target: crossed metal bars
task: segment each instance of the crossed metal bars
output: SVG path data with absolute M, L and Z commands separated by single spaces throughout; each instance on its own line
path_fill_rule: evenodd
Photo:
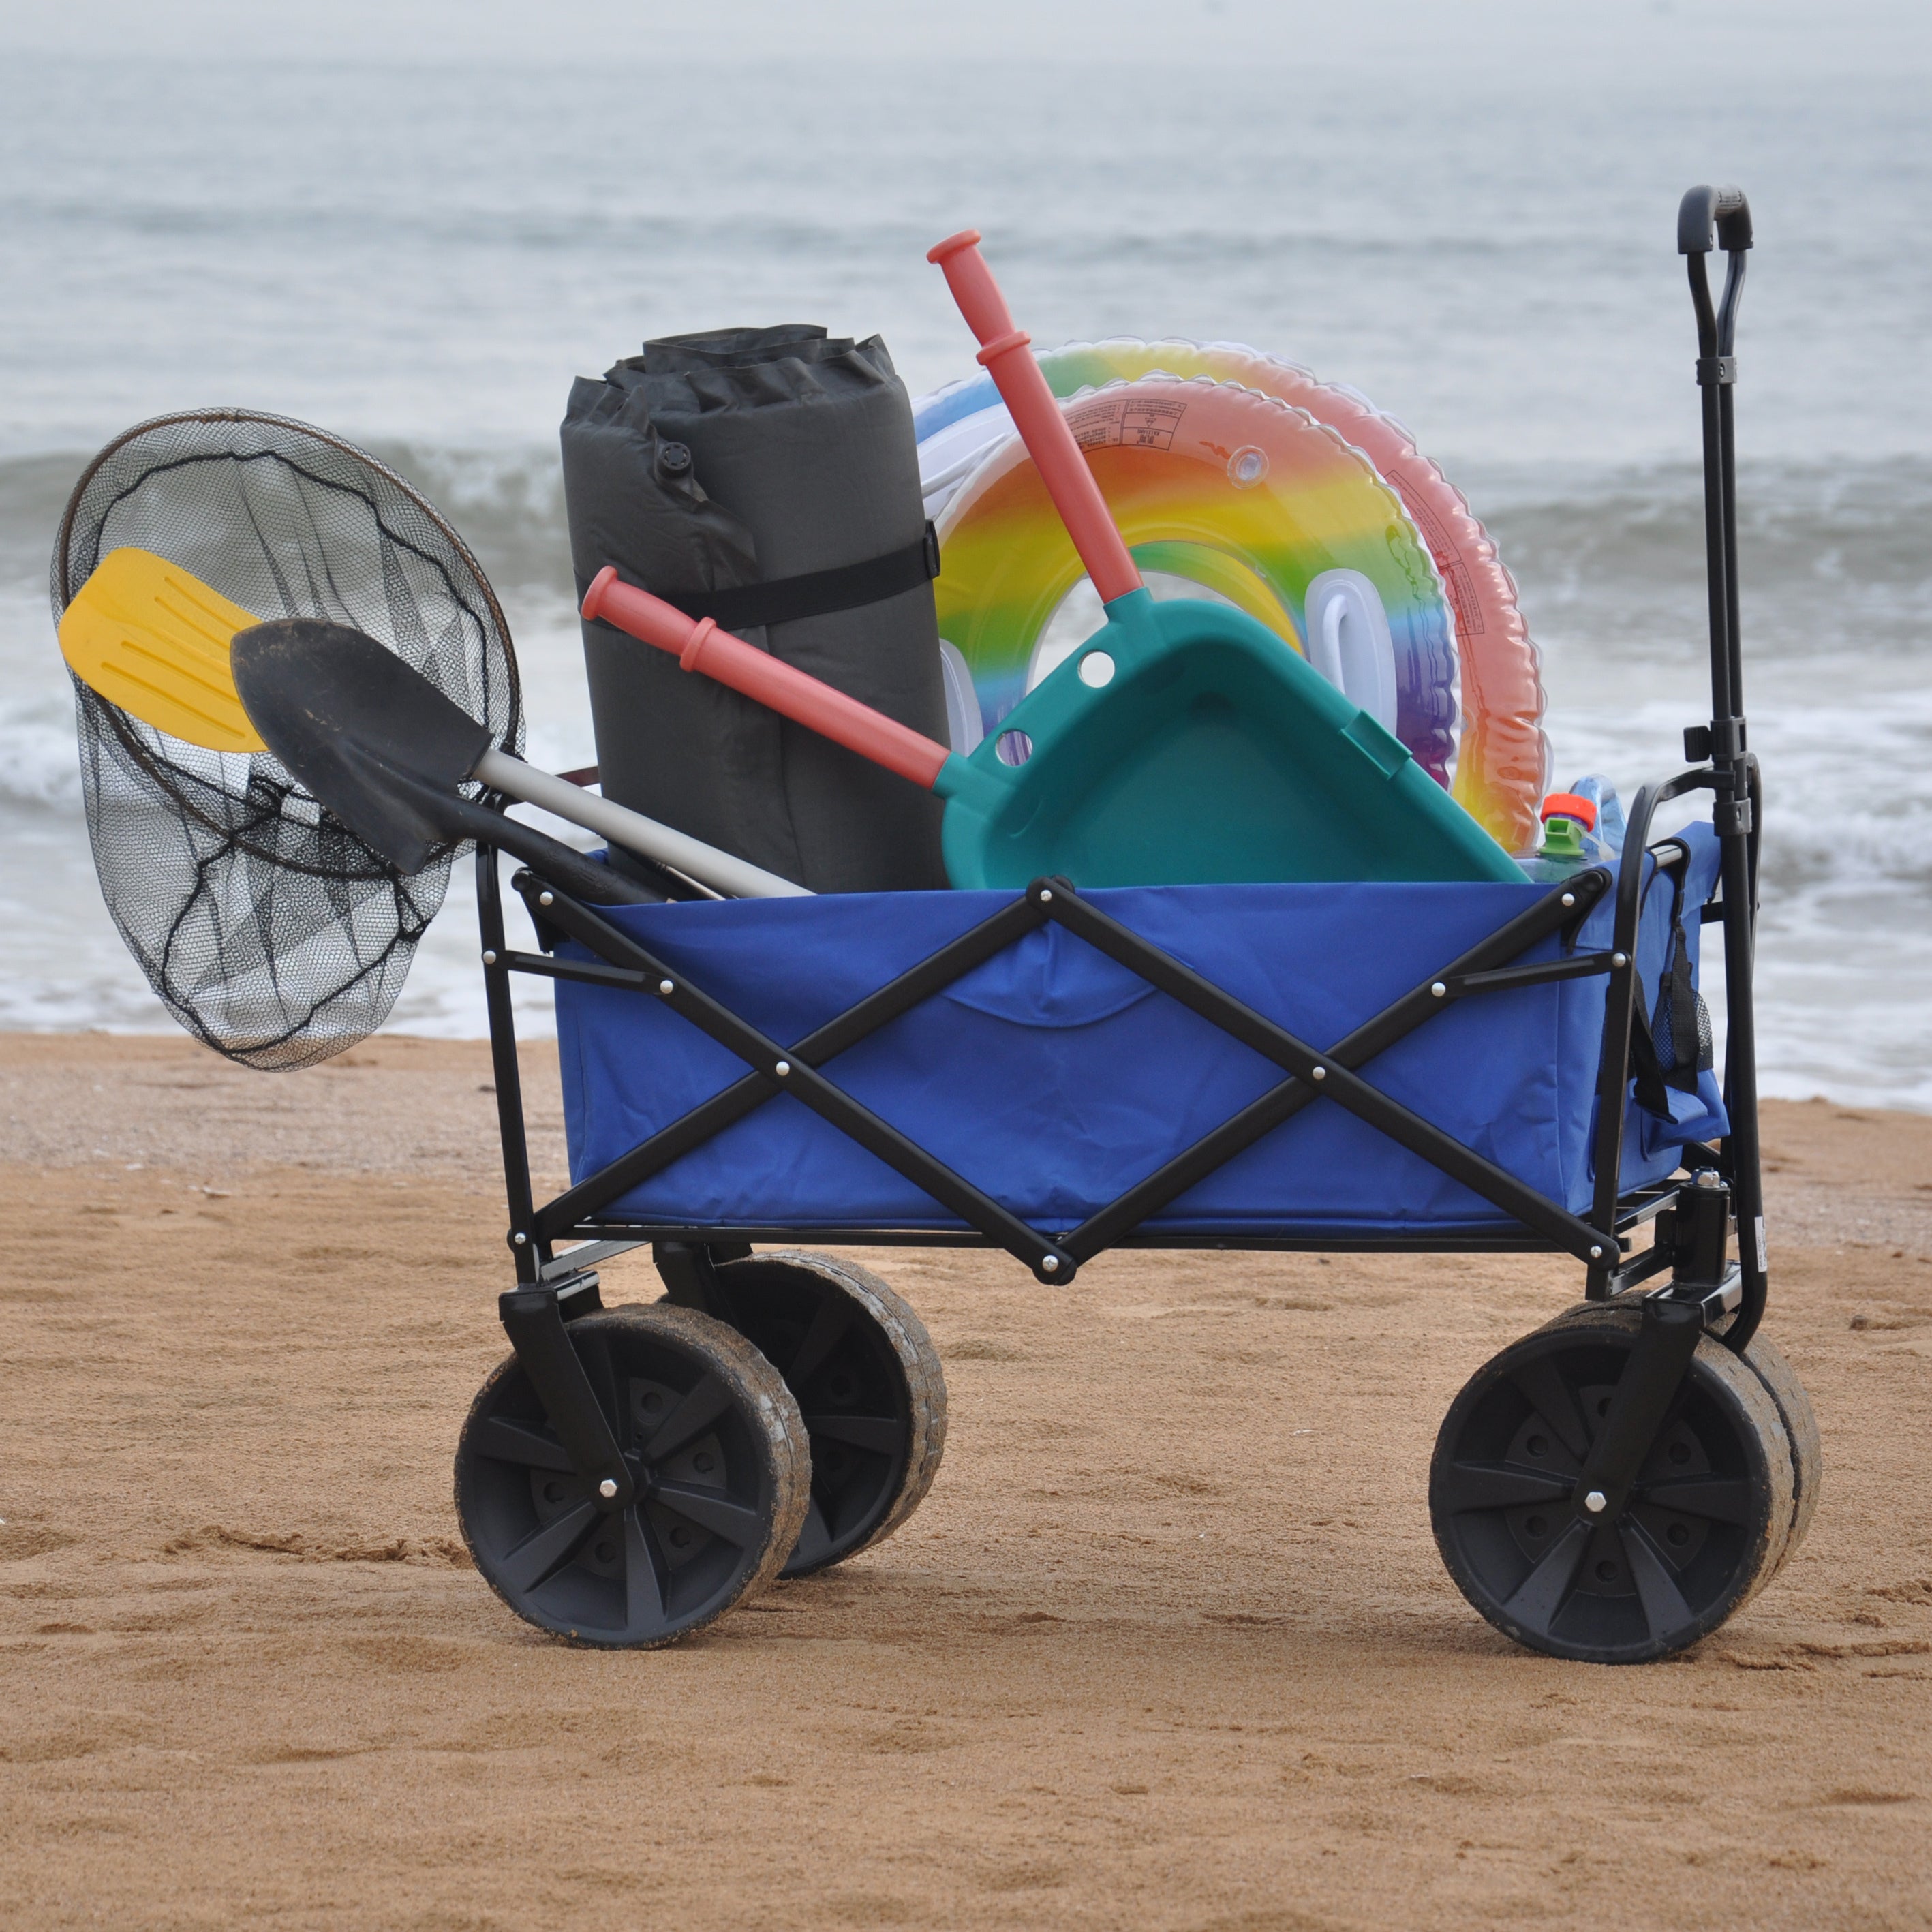
M 1627 982 L 1633 970 L 1628 947 L 1522 966 L 1508 963 L 1552 932 L 1573 933 L 1612 885 L 1607 870 L 1577 873 L 1325 1050 L 1268 1019 L 1102 911 L 1062 878 L 1036 879 L 1018 897 L 794 1044 L 782 1045 L 710 997 L 592 908 L 526 872 L 513 880 L 539 926 L 578 941 L 598 957 L 589 962 L 510 950 L 504 944 L 494 854 L 479 849 L 479 898 L 512 1222 L 520 1275 L 532 1280 L 558 1238 L 602 1232 L 588 1223 L 602 1208 L 780 1094 L 788 1093 L 949 1209 L 985 1240 L 1022 1259 L 1043 1282 L 1070 1282 L 1082 1263 L 1120 1241 L 1162 1208 L 1316 1100 L 1326 1097 L 1502 1210 L 1544 1244 L 1605 1270 L 1618 1250 L 1612 1222 L 1599 1228 L 1575 1216 L 1361 1078 L 1362 1067 L 1458 999 L 1481 993 L 1606 974 Z M 1051 920 L 1282 1069 L 1286 1077 L 1066 1234 L 1054 1238 L 1034 1228 L 855 1099 L 820 1070 L 828 1062 Z M 746 1063 L 746 1075 L 541 1208 L 531 1198 L 509 1007 L 508 974 L 516 971 L 632 991 L 661 1001 Z

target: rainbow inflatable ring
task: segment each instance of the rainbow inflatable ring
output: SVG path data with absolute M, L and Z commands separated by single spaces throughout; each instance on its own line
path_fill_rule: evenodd
M 1516 604 L 1515 586 L 1466 500 L 1400 426 L 1353 390 L 1320 383 L 1305 370 L 1240 345 L 1121 338 L 1038 352 L 1038 358 L 1155 593 L 1222 596 L 1260 619 L 1397 734 L 1416 758 L 1510 851 L 1534 850 L 1550 765 L 1538 659 Z M 971 736 L 988 731 L 1088 628 L 1078 600 L 1093 593 L 988 376 L 978 373 L 914 405 L 923 489 L 940 539 L 943 571 L 934 587 L 954 684 L 970 679 Z

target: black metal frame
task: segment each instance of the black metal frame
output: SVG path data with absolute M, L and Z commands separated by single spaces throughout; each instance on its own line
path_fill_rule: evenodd
M 758 1243 L 1000 1246 L 1026 1263 L 1042 1282 L 1070 1282 L 1081 1264 L 1110 1247 L 1569 1253 L 1586 1264 L 1588 1294 L 1607 1299 L 1670 1270 L 1670 1282 L 1646 1295 L 1646 1337 L 1627 1379 L 1630 1415 L 1658 1414 L 1688 1360 L 1684 1323 L 1742 1349 L 1757 1328 L 1766 1299 L 1750 970 L 1756 908 L 1760 776 L 1745 744 L 1737 614 L 1733 422 L 1734 332 L 1750 223 L 1742 194 L 1700 188 L 1685 197 L 1678 226 L 1697 316 L 1704 416 L 1713 721 L 1685 733 L 1689 770 L 1636 796 L 1618 868 L 1580 871 L 1331 1047 L 1320 1048 L 1276 1024 L 1108 916 L 1064 879 L 1042 878 L 979 924 L 795 1043 L 773 1041 L 555 882 L 526 869 L 514 874 L 545 950 L 512 950 L 506 937 L 497 850 L 479 846 L 476 884 L 516 1290 L 502 1298 L 506 1327 L 542 1376 L 546 1406 L 578 1407 L 562 1324 L 596 1302 L 594 1265 L 611 1252 L 652 1244 L 668 1280 L 694 1252 L 722 1259 Z M 862 1105 L 821 1070 L 827 1062 L 1049 920 L 1060 925 L 1282 1070 L 1280 1082 L 1067 1233 L 1034 1228 Z M 1592 1211 L 1580 1218 L 1391 1099 L 1360 1076 L 1376 1056 L 1457 1000 L 1497 990 L 1606 975 Z M 538 1204 L 532 1191 L 509 987 L 513 972 L 597 984 L 659 1000 L 746 1063 L 741 1078 L 554 1200 Z M 1728 1024 L 1724 1084 L 1731 1132 L 1719 1147 L 1688 1146 L 1684 1176 L 1622 1194 L 1618 1184 L 1638 1015 L 1637 940 L 1648 854 L 1658 808 L 1697 790 L 1711 790 L 1721 851 L 1720 892 L 1702 916 L 1724 926 Z M 1466 1235 L 1310 1238 L 1166 1233 L 1146 1222 L 1200 1180 L 1318 1099 L 1342 1107 L 1504 1211 L 1516 1226 Z M 789 1094 L 958 1216 L 963 1228 L 674 1226 L 598 1219 L 622 1195 L 781 1093 Z M 1613 890 L 1612 941 L 1607 952 L 1574 950 L 1581 922 Z M 1714 239 L 1726 252 L 1729 270 L 1720 308 L 1712 306 L 1705 260 Z M 607 1435 L 584 1416 L 578 1432 L 587 1468 L 608 1461 Z M 1522 965 L 1521 953 L 1553 934 L 1562 940 L 1558 959 Z M 1633 1254 L 1633 1232 L 1654 1219 L 1653 1245 Z M 578 941 L 592 960 L 556 957 L 561 939 Z M 1732 1226 L 1745 1234 L 1737 1262 L 1727 1258 Z

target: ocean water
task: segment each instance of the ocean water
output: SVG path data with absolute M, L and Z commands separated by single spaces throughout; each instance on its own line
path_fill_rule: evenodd
M 530 698 L 532 756 L 565 767 L 592 755 L 562 522 L 554 433 L 570 381 L 667 330 L 796 319 L 885 336 L 915 392 L 967 370 L 972 346 L 923 249 L 973 224 L 1036 340 L 1167 334 L 1248 340 L 1365 391 L 1447 470 L 1496 536 L 1540 649 L 1558 781 L 1602 770 L 1625 790 L 1677 768 L 1682 728 L 1707 715 L 1694 347 L 1673 212 L 1694 181 L 1738 180 L 1756 212 L 1738 392 L 1748 711 L 1768 788 L 1759 1026 L 1768 1090 L 1932 1108 L 1932 682 L 1924 644 L 1932 570 L 1932 383 L 1927 381 L 1932 31 L 1906 6 L 1677 4 L 1592 11 L 1496 3 L 1321 9 L 1238 1 L 926 10 L 834 1 L 807 15 L 759 0 L 719 26 L 633 7 L 340 4 L 316 20 L 216 0 L 168 9 L 0 8 L 0 1027 L 164 1029 L 170 1024 L 106 922 L 86 850 L 68 687 L 45 600 L 47 560 L 63 499 L 92 449 L 129 423 L 173 408 L 234 402 L 305 417 L 364 443 L 418 483 L 478 553 L 510 615 Z M 455 1036 L 483 1030 L 471 904 L 460 873 L 392 1024 Z M 530 988 L 524 1023 L 548 1024 L 546 993 Z

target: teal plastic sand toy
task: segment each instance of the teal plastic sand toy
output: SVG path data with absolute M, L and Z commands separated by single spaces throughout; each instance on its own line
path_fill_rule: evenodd
M 1000 737 L 983 742 L 968 758 L 950 756 L 932 786 L 948 802 L 942 836 L 948 876 L 956 886 L 1005 887 L 1058 872 L 1084 886 L 1280 880 L 1522 880 L 1522 872 L 1483 828 L 1417 764 L 1402 743 L 1246 614 L 1192 600 L 1157 603 L 1141 588 L 1106 605 L 1106 623 L 1006 716 Z M 1002 763 L 998 747 L 1016 732 L 1031 741 L 1031 754 L 1018 766 Z
M 997 386 L 1105 605 L 1106 623 L 1002 720 L 1002 730 L 964 758 L 736 638 L 601 571 L 584 598 L 583 613 L 679 656 L 681 661 L 934 791 L 946 802 L 941 839 L 948 880 L 958 888 L 1013 888 L 1043 875 L 1064 874 L 1082 888 L 1167 884 L 1366 880 L 1522 882 L 1523 872 L 1481 826 L 1414 762 L 1406 747 L 1256 620 L 1231 607 L 1187 600 L 1156 604 L 1145 587 L 1082 454 L 968 232 L 934 249 Z

